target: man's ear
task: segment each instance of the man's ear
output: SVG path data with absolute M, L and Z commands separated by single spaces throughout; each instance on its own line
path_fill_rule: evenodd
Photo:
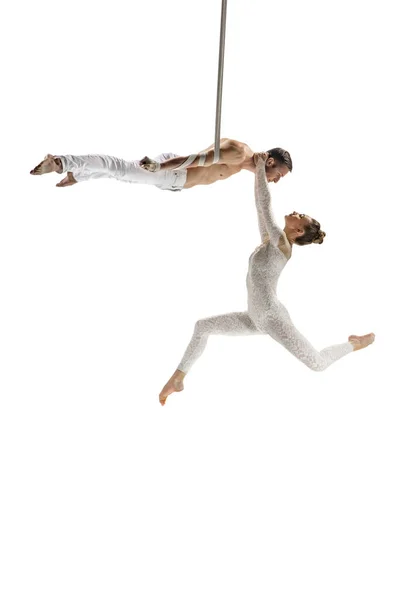
M 266 162 L 266 165 L 269 167 L 273 167 L 275 164 L 274 158 L 273 157 L 269 157 Z
M 298 227 L 297 232 L 298 233 L 300 234 L 298 235 L 303 235 L 304 233 L 304 229 L 299 229 Z

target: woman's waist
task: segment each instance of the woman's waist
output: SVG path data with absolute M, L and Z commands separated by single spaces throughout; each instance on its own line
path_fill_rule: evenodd
M 253 287 L 251 284 L 247 286 L 248 303 L 262 304 L 266 306 L 276 306 L 280 304 L 280 302 L 277 296 L 275 288 L 270 288 L 268 287 L 261 289 L 258 287 Z
M 253 290 L 257 290 L 261 293 L 275 293 L 277 286 L 279 278 L 279 273 L 274 273 L 268 272 L 267 274 L 263 272 L 257 271 L 249 271 L 246 280 L 247 288 L 251 288 Z

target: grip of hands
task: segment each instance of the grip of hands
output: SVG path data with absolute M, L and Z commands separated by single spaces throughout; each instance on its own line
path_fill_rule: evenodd
M 265 163 L 268 158 L 268 153 L 266 152 L 256 152 L 253 157 L 254 163 L 256 166 L 260 161 L 264 163 Z

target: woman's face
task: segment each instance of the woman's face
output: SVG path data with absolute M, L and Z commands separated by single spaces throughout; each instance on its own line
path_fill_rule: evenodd
M 290 231 L 295 232 L 300 236 L 303 235 L 305 228 L 308 224 L 312 222 L 312 218 L 307 215 L 295 212 L 293 212 L 290 214 L 285 216 L 285 220 L 286 226 Z

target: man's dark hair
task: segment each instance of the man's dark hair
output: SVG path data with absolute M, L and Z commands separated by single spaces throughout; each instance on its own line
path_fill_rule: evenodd
M 292 160 L 290 155 L 289 152 L 281 148 L 274 148 L 270 150 L 268 150 L 268 152 L 269 156 L 279 163 L 286 165 L 290 172 L 292 171 Z

